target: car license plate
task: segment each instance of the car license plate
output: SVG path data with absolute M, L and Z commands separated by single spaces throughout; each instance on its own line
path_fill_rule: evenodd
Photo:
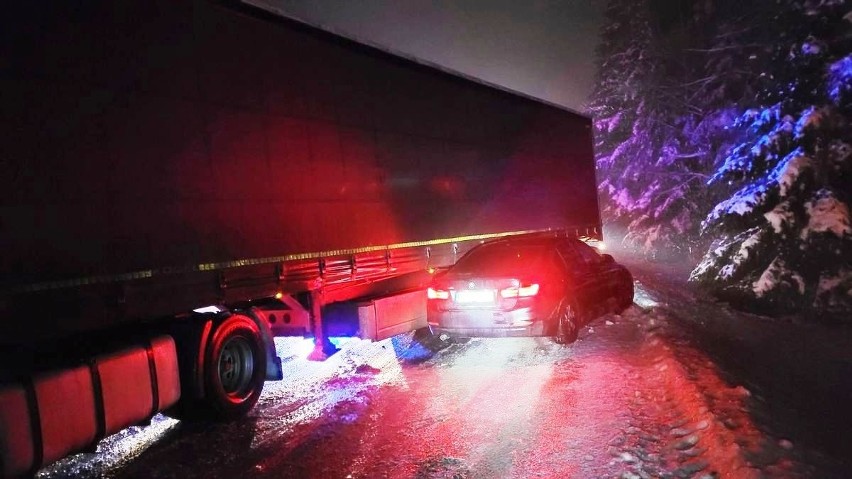
M 459 303 L 493 303 L 494 299 L 494 291 L 490 290 L 461 290 L 456 293 L 456 301 Z

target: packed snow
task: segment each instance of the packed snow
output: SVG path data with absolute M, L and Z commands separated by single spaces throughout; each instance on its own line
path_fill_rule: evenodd
M 774 209 L 764 214 L 764 216 L 771 226 L 776 234 L 782 234 L 785 230 L 793 225 L 795 221 L 795 216 L 791 209 L 789 202 L 783 202 L 776 205 Z
M 758 298 L 762 297 L 769 292 L 783 288 L 784 292 L 798 292 L 798 294 L 804 294 L 805 288 L 805 284 L 802 277 L 799 273 L 788 268 L 784 261 L 776 257 L 763 272 L 757 280 L 752 285 L 753 290 Z
M 828 89 L 830 98 L 836 103 L 840 103 L 843 97 L 848 98 L 852 89 L 852 53 L 829 65 Z
M 848 206 L 844 203 L 838 200 L 832 192 L 827 190 L 820 190 L 813 199 L 805 204 L 808 218 L 808 222 L 806 227 L 802 229 L 801 236 L 802 239 L 807 239 L 814 234 L 828 232 L 840 238 L 846 237 L 852 235 L 852 227 L 850 227 L 850 214 Z
M 803 171 L 811 167 L 811 159 L 805 155 L 801 149 L 797 149 L 792 152 L 783 159 L 773 172 L 772 176 L 776 178 L 780 189 L 780 195 L 782 198 L 787 196 L 797 180 Z

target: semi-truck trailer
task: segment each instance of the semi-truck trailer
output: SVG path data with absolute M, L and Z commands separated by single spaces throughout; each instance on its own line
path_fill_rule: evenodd
M 265 381 L 282 377 L 272 338 L 288 334 L 315 338 L 317 359 L 330 352 L 329 334 L 350 334 L 376 340 L 426 326 L 424 285 L 430 268 L 448 265 L 471 246 L 486 239 L 550 229 L 601 237 L 589 117 L 288 18 L 252 2 L 220 1 L 16 2 L 3 10 L 0 49 L 0 157 L 2 201 L 0 205 L 0 354 L 0 469 L 7 478 L 26 474 L 162 411 L 181 417 L 234 418 L 246 413 L 257 401 Z

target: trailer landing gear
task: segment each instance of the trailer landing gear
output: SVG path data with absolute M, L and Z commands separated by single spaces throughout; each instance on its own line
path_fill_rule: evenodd
M 323 302 L 323 291 L 320 289 L 310 291 L 310 310 L 313 333 L 315 339 L 313 351 L 308 355 L 308 359 L 312 361 L 323 361 L 338 351 L 337 347 L 332 344 L 327 336 L 327 332 L 321 319 L 322 315 L 321 309 Z

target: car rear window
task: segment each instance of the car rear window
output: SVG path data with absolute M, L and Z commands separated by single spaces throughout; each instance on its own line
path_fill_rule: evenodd
M 584 243 L 580 241 L 575 241 L 571 243 L 583 259 L 587 264 L 595 264 L 600 262 L 600 257 L 598 253 L 595 249 Z
M 489 245 L 484 245 L 472 250 L 458 261 L 453 268 L 453 272 L 460 273 L 468 273 L 482 275 L 516 275 L 539 270 L 548 253 L 552 249 L 545 245 L 520 245 L 509 243 L 498 243 Z

